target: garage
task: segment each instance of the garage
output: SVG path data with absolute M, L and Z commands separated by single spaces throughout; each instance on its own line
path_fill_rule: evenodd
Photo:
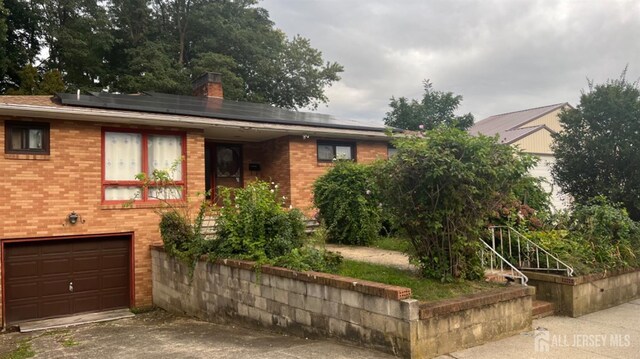
M 130 258 L 131 234 L 75 238 L 37 240 L 3 241 L 4 265 L 4 303 L 6 323 L 14 323 L 27 320 L 57 317 L 86 312 L 91 312 L 130 307 Z

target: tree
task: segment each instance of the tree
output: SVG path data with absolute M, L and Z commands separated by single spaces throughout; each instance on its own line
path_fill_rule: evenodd
M 447 126 L 441 126 L 417 136 L 396 139 L 394 143 L 398 152 L 386 162 L 385 169 L 377 176 L 384 205 L 398 229 L 404 232 L 412 244 L 413 256 L 419 263 L 424 276 L 441 279 L 461 278 L 474 279 L 483 276 L 478 253 L 482 236 L 486 234 L 487 219 L 512 198 L 515 189 L 534 162 L 531 157 L 525 156 L 514 147 L 500 144 L 496 137 L 472 136 L 465 131 Z
M 630 217 L 636 221 L 640 220 L 640 90 L 637 82 L 631 83 L 625 79 L 626 69 L 618 80 L 609 80 L 603 84 L 595 85 L 589 81 L 589 90 L 581 94 L 579 106 L 562 111 L 559 119 L 564 130 L 554 135 L 554 149 L 556 160 L 552 172 L 556 181 L 566 193 L 572 195 L 577 203 L 586 204 L 590 198 L 600 195 L 604 195 L 614 202 L 621 202 L 626 208 Z
M 4 15 L 0 14 L 0 23 L 4 21 L 6 25 L 6 42 L 1 46 L 0 53 L 0 93 L 5 93 L 11 89 L 16 90 L 20 82 L 20 73 L 27 64 L 33 65 L 41 48 L 41 9 L 37 1 L 32 1 L 28 2 L 20 0 L 4 0 L 4 5 L 5 11 Z
M 0 49 L 0 94 L 19 87 L 20 79 L 19 72 L 29 63 L 40 73 L 57 70 L 64 74 L 65 86 L 72 90 L 78 89 L 123 92 L 155 91 L 186 95 L 191 93 L 190 80 L 205 71 L 222 72 L 226 98 L 271 104 L 284 108 L 316 108 L 318 104 L 328 102 L 324 90 L 338 79 L 343 67 L 336 63 L 325 62 L 320 51 L 311 47 L 309 40 L 298 36 L 291 39 L 275 27 L 266 10 L 258 6 L 258 0 L 111 0 L 107 1 L 87 0 L 3 0 L 9 16 L 0 16 L 0 25 L 8 25 L 5 33 L 0 27 L 0 42 L 6 32 L 6 45 Z
M 48 70 L 57 69 L 65 74 L 65 80 L 69 89 L 100 90 L 105 86 L 102 82 L 107 74 L 107 65 L 105 61 L 113 40 L 109 30 L 110 25 L 107 11 L 97 0 L 49 0 L 42 2 L 42 24 L 44 43 L 48 49 L 48 57 L 43 60 L 44 69 Z
M 4 79 L 8 65 L 6 49 L 7 35 L 7 26 L 6 19 L 8 15 L 8 12 L 4 6 L 3 0 L 0 0 L 0 82 Z
M 65 90 L 65 87 L 62 75 L 58 70 L 51 70 L 45 73 L 41 76 L 37 68 L 29 64 L 19 71 L 19 87 L 16 89 L 9 89 L 7 92 L 8 95 L 51 95 Z
M 448 126 L 452 126 L 463 130 L 468 128 L 474 123 L 474 116 L 470 113 L 460 116 L 455 116 L 455 112 L 463 99 L 461 95 L 455 95 L 451 92 L 434 91 L 432 83 L 428 80 L 423 81 L 424 89 L 424 93 L 423 98 L 419 101 L 414 99 L 410 100 L 404 97 L 396 98 L 392 96 L 390 104 L 391 111 L 387 112 L 383 122 L 388 126 L 395 127 L 415 131 L 421 129 L 429 130 L 443 124 Z

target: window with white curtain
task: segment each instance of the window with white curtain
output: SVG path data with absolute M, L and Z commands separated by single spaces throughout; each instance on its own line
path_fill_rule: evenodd
M 175 134 L 146 133 L 141 131 L 129 132 L 106 130 L 104 134 L 103 159 L 103 187 L 104 201 L 127 201 L 133 199 L 140 201 L 163 199 L 179 199 L 183 198 L 184 179 L 182 158 L 185 158 L 183 147 L 184 136 Z M 156 169 L 169 171 L 173 182 L 170 187 L 154 186 L 145 190 L 142 186 L 141 182 L 136 179 L 136 174 L 145 173 L 149 175 Z

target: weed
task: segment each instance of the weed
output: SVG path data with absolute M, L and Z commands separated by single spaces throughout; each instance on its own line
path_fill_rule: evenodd
M 13 351 L 2 357 L 1 359 L 23 359 L 32 357 L 36 354 L 31 345 L 30 339 L 25 339 L 19 343 L 17 348 Z

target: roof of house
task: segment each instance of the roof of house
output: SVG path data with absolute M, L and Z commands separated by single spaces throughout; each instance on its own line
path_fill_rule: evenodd
M 211 98 L 173 95 L 149 92 L 143 94 L 131 95 L 99 93 L 81 94 L 58 94 L 54 96 L 0 96 L 0 115 L 55 119 L 63 119 L 145 125 L 159 125 L 186 128 L 195 128 L 204 129 L 206 135 L 215 138 L 229 137 L 256 140 L 272 138 L 286 134 L 297 134 L 349 138 L 389 140 L 384 125 L 376 123 L 365 123 L 351 120 L 339 119 L 329 115 L 280 109 L 269 105 Z
M 468 131 L 473 134 L 482 134 L 490 136 L 498 135 L 502 143 L 511 143 L 543 128 L 550 129 L 544 125 L 526 126 L 526 124 L 547 114 L 568 105 L 566 102 L 557 104 L 529 109 L 501 114 L 491 116 L 475 123 Z
M 4 104 L 27 105 L 34 106 L 57 107 L 63 107 L 59 102 L 55 102 L 51 96 L 45 95 L 23 95 L 17 96 L 7 95 L 5 96 L 0 96 L 0 103 Z
M 101 92 L 80 95 L 61 93 L 56 95 L 63 105 L 142 112 L 181 115 L 255 122 L 294 125 L 304 125 L 317 127 L 338 128 L 377 131 L 384 131 L 385 126 L 381 124 L 366 124 L 356 121 L 336 118 L 330 115 L 316 113 L 282 109 L 268 104 L 263 104 L 203 97 L 174 95 L 152 92 L 146 92 L 136 95 L 114 94 Z

